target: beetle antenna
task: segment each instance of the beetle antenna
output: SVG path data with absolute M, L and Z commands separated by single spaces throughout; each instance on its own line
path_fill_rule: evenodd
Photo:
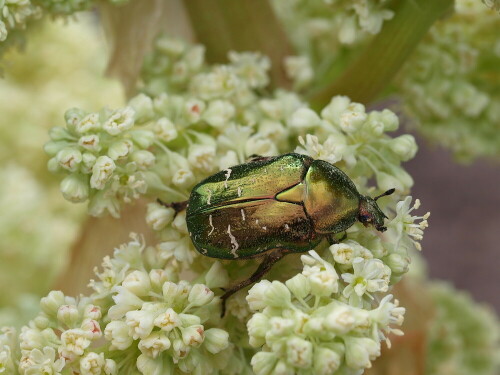
M 391 188 L 393 189 L 390 189 L 383 193 L 373 198 L 376 201 L 380 198 L 384 196 L 387 196 L 393 194 L 395 192 L 395 188 Z

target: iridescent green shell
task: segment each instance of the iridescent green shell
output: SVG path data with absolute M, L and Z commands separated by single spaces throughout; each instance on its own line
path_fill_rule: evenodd
M 199 183 L 192 191 L 189 201 L 186 219 L 191 238 L 197 250 L 204 255 L 217 258 L 230 259 L 255 257 L 269 250 L 279 248 L 294 252 L 304 252 L 316 246 L 326 235 L 341 232 L 353 224 L 357 217 L 360 196 L 351 180 L 341 171 L 329 163 L 298 154 L 292 153 L 270 158 L 262 158 L 221 171 Z

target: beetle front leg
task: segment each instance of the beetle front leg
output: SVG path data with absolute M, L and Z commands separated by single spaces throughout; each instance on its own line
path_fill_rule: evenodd
M 180 212 L 186 209 L 188 204 L 188 201 L 175 202 L 167 203 L 159 199 L 157 199 L 157 202 L 163 206 L 168 208 L 172 208 L 175 210 L 175 214 L 174 217 Z
M 336 239 L 334 235 L 332 234 L 331 234 L 327 236 L 327 241 L 328 239 L 329 245 L 331 245 L 338 244 L 347 238 L 347 234 L 345 231 L 343 235 L 340 239 Z
M 222 302 L 222 308 L 221 317 L 224 317 L 225 313 L 225 308 L 226 300 L 232 295 L 238 291 L 260 280 L 272 267 L 272 266 L 287 254 L 287 251 L 282 249 L 276 249 L 268 254 L 263 260 L 255 272 L 247 279 L 237 284 L 231 288 L 225 291 L 221 298 Z

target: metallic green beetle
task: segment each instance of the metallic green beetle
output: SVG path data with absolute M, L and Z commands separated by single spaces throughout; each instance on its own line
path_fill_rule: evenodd
M 313 159 L 304 155 L 290 153 L 274 157 L 257 157 L 246 163 L 223 170 L 205 179 L 193 188 L 189 201 L 171 204 L 177 211 L 187 206 L 186 220 L 190 236 L 196 249 L 205 256 L 223 259 L 238 259 L 266 257 L 252 277 L 227 290 L 222 297 L 223 301 L 240 289 L 258 280 L 280 259 L 288 253 L 309 251 L 325 238 L 332 243 L 336 242 L 333 235 L 345 231 L 358 220 L 366 225 L 373 225 L 378 231 L 384 231 L 384 214 L 377 205 L 376 198 L 393 193 L 392 189 L 375 198 L 361 195 L 346 174 L 328 162 Z

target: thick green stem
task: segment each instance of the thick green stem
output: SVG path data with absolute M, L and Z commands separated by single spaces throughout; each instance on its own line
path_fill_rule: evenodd
M 394 2 L 393 9 L 395 14 L 393 19 L 385 23 L 381 31 L 366 47 L 344 72 L 332 83 L 311 93 L 309 99 L 312 106 L 317 109 L 322 107 L 328 103 L 333 95 L 346 95 L 355 101 L 366 104 L 371 103 L 388 85 L 434 22 L 445 14 L 453 5 L 453 0 L 422 0 L 416 1 L 400 0 Z
M 289 87 L 290 83 L 285 74 L 283 67 L 283 57 L 294 55 L 293 50 L 268 0 L 183 0 L 198 41 L 207 47 L 206 55 L 209 62 L 220 63 L 227 61 L 227 52 L 231 50 L 240 51 L 259 51 L 268 56 L 272 60 L 271 77 L 272 82 L 275 87 Z

